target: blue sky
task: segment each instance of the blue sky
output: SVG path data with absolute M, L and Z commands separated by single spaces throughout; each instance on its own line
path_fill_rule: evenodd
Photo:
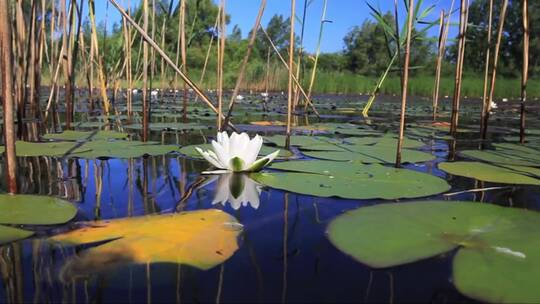
M 362 24 L 367 18 L 371 19 L 369 8 L 364 0 L 328 0 L 327 19 L 334 21 L 325 25 L 321 48 L 321 52 L 335 52 L 343 49 L 343 38 L 353 26 Z M 241 28 L 244 38 L 253 27 L 260 3 L 260 0 L 226 0 L 226 11 L 231 17 L 231 21 L 228 27 L 229 32 L 236 23 Z M 307 11 L 304 45 L 308 52 L 314 52 L 318 38 L 319 24 L 322 11 L 323 0 L 313 0 Z M 267 6 L 262 21 L 265 26 L 274 14 L 290 15 L 291 1 L 287 0 L 267 0 Z M 112 5 L 107 6 L 107 0 L 96 0 L 96 13 L 98 21 L 104 20 L 106 15 L 108 16 L 108 27 L 110 28 L 114 22 L 120 22 L 120 15 Z M 423 6 L 427 7 L 433 4 L 437 6 L 427 20 L 434 20 L 438 18 L 441 9 L 449 10 L 452 0 L 425 0 Z M 368 0 L 370 4 L 384 11 L 393 11 L 393 0 Z M 297 0 L 297 15 L 301 16 L 303 9 L 304 0 Z M 450 30 L 450 37 L 454 37 L 457 31 L 456 26 Z M 437 36 L 437 27 L 430 30 L 429 35 Z M 459 13 L 455 12 L 451 20 L 457 22 Z M 397 0 L 401 7 L 400 12 L 404 12 L 403 1 Z M 118 0 L 121 5 L 126 5 L 128 0 Z M 131 0 L 132 6 L 138 4 L 139 0 Z M 460 4 L 457 0 L 454 9 Z M 299 34 L 299 24 L 297 28 Z

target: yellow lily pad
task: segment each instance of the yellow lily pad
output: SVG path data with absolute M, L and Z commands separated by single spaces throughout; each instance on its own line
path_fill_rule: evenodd
M 51 240 L 62 244 L 77 245 L 108 241 L 104 244 L 96 246 L 82 252 L 80 256 L 72 258 L 63 266 L 61 276 L 64 280 L 71 279 L 106 270 L 116 266 L 131 263 L 143 264 L 150 263 L 173 263 L 189 265 L 204 270 L 209 269 L 226 261 L 238 248 L 237 238 L 241 231 L 241 226 L 234 217 L 222 211 L 213 209 L 184 212 L 176 214 L 158 215 L 90 222 L 88 226 L 69 232 L 52 237 Z

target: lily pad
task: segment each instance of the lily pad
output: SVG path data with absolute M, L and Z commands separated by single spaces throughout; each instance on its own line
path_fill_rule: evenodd
M 517 184 L 540 185 L 540 179 L 533 176 L 538 172 L 534 168 L 521 166 L 499 166 L 478 162 L 459 161 L 457 162 L 443 162 L 438 165 L 440 169 L 448 173 L 455 175 L 467 177 L 489 182 L 509 184 Z
M 366 145 L 358 145 L 349 147 L 344 145 L 342 151 L 302 151 L 303 154 L 310 157 L 329 160 L 342 161 L 346 161 L 350 160 L 365 163 L 385 163 L 390 164 L 395 163 L 395 149 L 387 146 L 380 146 L 376 145 L 372 146 Z M 413 163 L 430 161 L 436 159 L 433 155 L 424 152 L 406 149 L 402 149 L 402 163 Z
M 179 152 L 191 158 L 202 159 L 204 158 L 194 149 L 198 147 L 205 151 L 208 150 L 213 150 L 212 145 L 210 144 L 201 144 L 199 145 L 191 145 L 185 146 L 179 149 Z M 273 147 L 269 147 L 263 145 L 259 153 L 259 156 L 265 156 L 270 154 L 276 151 L 277 149 Z M 290 151 L 281 148 L 277 158 L 280 159 L 289 158 L 295 155 Z
M 318 136 L 311 136 L 295 135 L 291 137 L 290 142 L 291 146 L 298 146 L 303 149 L 320 150 L 333 150 L 337 151 L 342 150 L 335 145 L 341 143 L 341 141 L 326 137 Z M 269 137 L 264 137 L 265 141 L 272 143 L 279 147 L 284 147 L 286 138 L 286 136 L 282 135 L 274 135 Z
M 128 137 L 128 133 L 123 133 L 112 131 L 77 131 L 67 130 L 61 133 L 53 133 L 44 135 L 43 138 L 48 139 L 60 140 L 69 141 L 82 141 L 97 140 L 120 139 L 124 139 Z
M 411 170 L 386 167 L 378 164 L 369 165 L 349 162 L 318 161 L 290 161 L 271 164 L 270 168 L 283 171 L 273 172 L 252 173 L 251 177 L 258 182 L 270 187 L 313 196 L 329 197 L 333 196 L 350 199 L 372 199 L 376 198 L 389 199 L 421 197 L 441 193 L 451 188 L 443 179 L 427 174 Z
M 203 130 L 210 129 L 213 127 L 198 124 L 194 123 L 149 123 L 149 129 L 154 131 L 171 130 Z M 127 129 L 142 130 L 142 124 L 130 124 L 130 125 L 123 126 Z
M 72 219 L 77 214 L 77 209 L 69 202 L 58 198 L 46 196 L 26 195 L 18 195 L 0 194 L 0 224 L 8 224 L 45 225 L 60 224 L 65 223 Z
M 89 151 L 89 149 L 83 148 L 79 145 L 75 143 L 71 142 L 32 142 L 16 141 L 16 155 L 25 157 L 46 156 L 66 156 L 70 154 L 76 154 L 84 152 Z M 4 153 L 4 146 L 0 146 L 0 153 Z
M 0 244 L 4 244 L 12 242 L 32 236 L 34 234 L 33 232 L 21 229 L 0 225 Z
M 534 157 L 532 158 L 526 157 L 525 153 L 521 153 L 518 151 L 509 151 L 487 150 L 465 150 L 459 153 L 465 157 L 492 163 L 501 164 L 511 165 L 532 166 L 540 166 L 540 159 L 535 161 Z
M 76 245 L 110 241 L 106 243 L 83 251 L 80 257 L 74 257 L 62 267 L 62 277 L 67 280 L 105 270 L 124 264 L 133 263 L 143 264 L 153 262 L 186 264 L 204 270 L 209 269 L 226 261 L 238 248 L 237 237 L 243 228 L 234 217 L 220 210 L 211 209 L 185 212 L 176 214 L 154 215 L 105 221 L 90 222 L 88 227 L 81 228 L 70 232 L 52 237 L 52 241 L 65 244 Z
M 540 240 L 536 237 L 540 231 L 540 215 L 536 212 L 493 205 L 468 202 L 424 201 L 396 204 L 383 204 L 362 208 L 343 214 L 331 222 L 328 228 L 329 239 L 337 248 L 361 262 L 376 268 L 389 267 L 417 261 L 457 249 L 458 251 L 453 261 L 453 282 L 460 291 L 466 295 L 482 301 L 516 303 L 531 303 L 540 301 L 540 290 L 536 286 L 540 276 Z
M 398 139 L 396 134 L 386 134 L 381 137 L 364 137 L 356 138 L 354 137 L 345 139 L 347 142 L 358 145 L 369 145 L 373 144 L 381 147 L 385 147 L 396 148 L 397 146 Z M 403 141 L 403 148 L 419 148 L 425 146 L 425 144 L 418 140 L 405 137 Z
M 96 141 L 83 143 L 81 147 L 88 150 L 85 152 L 76 154 L 75 156 L 81 158 L 89 158 L 91 159 L 103 157 L 118 158 L 134 158 L 146 155 L 152 156 L 159 155 L 163 155 L 172 152 L 178 151 L 178 147 L 174 145 L 163 145 L 152 142 L 128 141 Z

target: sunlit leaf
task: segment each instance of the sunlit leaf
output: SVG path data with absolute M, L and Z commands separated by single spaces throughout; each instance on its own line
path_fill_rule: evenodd
M 176 214 L 154 215 L 131 218 L 124 218 L 105 221 L 89 222 L 87 227 L 82 228 L 52 237 L 51 240 L 65 244 L 78 245 L 106 241 L 110 241 L 83 251 L 80 257 L 74 257 L 65 264 L 62 270 L 62 275 L 64 279 L 74 278 L 84 276 L 128 263 L 173 263 L 184 264 L 206 270 L 222 263 L 230 257 L 238 249 L 237 238 L 242 229 L 236 219 L 223 211 L 211 209 L 185 212 Z

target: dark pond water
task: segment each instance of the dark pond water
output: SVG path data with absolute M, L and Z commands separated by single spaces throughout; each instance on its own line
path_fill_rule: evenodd
M 39 233 L 35 237 L 0 247 L 0 302 L 12 303 L 23 302 L 45 303 L 52 302 L 94 303 L 139 302 L 157 303 L 162 302 L 435 302 L 441 303 L 474 301 L 458 293 L 452 282 L 452 252 L 415 263 L 384 269 L 373 269 L 354 260 L 334 247 L 326 236 L 327 223 L 345 211 L 386 202 L 382 200 L 350 200 L 314 197 L 267 188 L 262 188 L 259 204 L 240 206 L 213 204 L 218 185 L 216 181 L 200 188 L 201 171 L 207 169 L 207 162 L 189 159 L 179 154 L 143 158 L 90 160 L 72 158 L 68 159 L 39 157 L 19 159 L 20 185 L 24 193 L 61 196 L 71 201 L 80 209 L 76 219 L 70 224 L 49 229 L 34 227 Z M 239 249 L 224 263 L 205 271 L 189 266 L 166 263 L 132 264 L 112 260 L 81 271 L 80 276 L 67 281 L 62 279 L 60 273 L 67 262 L 92 245 L 64 247 L 46 242 L 48 236 L 78 227 L 77 222 L 99 219 L 108 219 L 211 208 L 220 209 L 236 217 L 244 227 L 239 239 Z M 540 211 L 540 187 L 506 187 L 497 190 L 462 194 L 449 197 L 438 195 L 429 199 L 473 200 Z M 437 169 L 436 164 L 452 156 L 451 146 L 455 143 L 445 140 L 427 140 L 423 149 L 437 156 L 436 161 L 406 166 L 411 169 L 430 173 L 448 180 L 454 192 L 480 187 L 474 179 L 451 176 Z M 330 96 L 318 99 L 321 107 L 326 107 L 324 121 L 358 121 L 357 114 L 339 113 L 339 107 L 358 107 L 366 98 Z M 390 99 L 385 105 L 375 106 L 371 116 L 372 124 L 381 128 L 391 128 L 397 121 L 397 104 Z M 493 141 L 509 135 L 509 129 L 518 126 L 513 105 L 495 116 Z M 152 131 L 153 140 L 176 144 L 203 143 L 203 137 L 197 132 L 186 133 Z M 429 120 L 429 104 L 418 99 L 413 105 L 409 122 Z M 456 144 L 456 150 L 478 147 L 478 132 L 461 134 Z M 463 114 L 462 126 L 477 125 L 477 111 Z M 266 119 L 260 114 L 251 114 L 235 120 L 240 125 L 248 121 Z M 262 134 L 272 134 L 272 128 L 244 127 Z M 283 116 L 275 113 L 267 120 L 283 120 Z M 504 186 L 484 182 L 483 187 Z M 212 135 L 214 130 L 205 130 L 203 134 Z M 443 106 L 443 111 L 449 109 L 447 101 Z M 537 116 L 530 119 L 537 126 Z M 160 123 L 164 119 L 152 118 Z M 330 110 L 334 104 L 338 110 Z

